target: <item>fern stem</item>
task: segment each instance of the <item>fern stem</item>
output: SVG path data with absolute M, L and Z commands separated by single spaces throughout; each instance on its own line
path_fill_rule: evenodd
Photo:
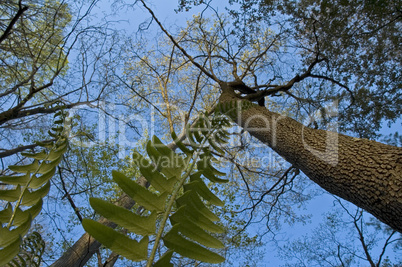
M 60 141 L 66 139 L 64 138 L 68 138 L 62 134 L 58 136 L 58 138 L 54 143 L 52 147 L 49 151 L 49 152 L 43 160 L 42 158 L 42 163 L 38 165 L 37 169 L 32 173 L 30 174 L 30 178 L 24 186 L 21 192 L 13 210 L 13 212 L 7 225 L 7 229 L 10 229 L 13 224 L 13 222 L 15 218 L 17 210 L 21 204 L 24 194 L 28 189 L 35 176 L 39 171 L 42 165 L 49 157 L 51 151 L 57 149 L 57 145 Z
M 28 190 L 29 186 L 34 178 L 36 174 L 38 174 L 39 169 L 41 168 L 42 164 L 39 164 L 36 170 L 31 174 L 30 178 L 26 184 L 23 188 L 21 192 L 14 208 L 13 212 L 7 225 L 7 229 L 10 229 L 13 223 L 14 219 L 16 215 L 17 210 L 21 204 L 24 193 Z M 50 151 L 56 148 L 57 148 L 56 145 L 60 138 L 54 144 L 50 150 Z M 49 152 L 46 157 L 42 160 L 42 163 L 46 161 L 48 158 L 50 154 L 50 152 Z
M 155 242 L 153 247 L 149 258 L 148 258 L 146 267 L 151 267 L 153 262 L 156 255 L 157 249 L 159 245 L 167 221 L 170 215 L 170 212 L 173 206 L 177 196 L 186 180 L 192 172 L 200 154 L 202 150 L 198 149 L 188 160 L 187 164 L 192 161 L 192 162 L 187 169 L 180 182 L 175 188 L 167 205 L 158 232 L 156 236 Z M 206 137 L 201 142 L 199 147 L 202 148 L 203 146 L 212 135 L 216 129 L 211 130 Z
M 160 240 L 162 237 L 163 231 L 165 227 L 167 221 L 170 215 L 170 212 L 169 212 L 172 208 L 176 199 L 176 197 L 184 183 L 191 173 L 195 165 L 196 161 L 197 158 L 198 160 L 199 151 L 197 151 L 194 158 L 193 162 L 192 162 L 178 185 L 174 190 L 168 203 L 165 210 L 166 210 L 162 219 L 161 224 L 157 233 L 154 245 L 152 249 L 150 257 L 148 259 L 146 267 L 151 267 L 155 257 L 157 249 L 159 245 Z M 190 163 L 190 161 L 193 157 L 192 156 L 189 160 Z

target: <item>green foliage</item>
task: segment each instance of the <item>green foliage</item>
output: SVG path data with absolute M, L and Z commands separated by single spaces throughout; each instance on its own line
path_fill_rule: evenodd
M 27 78 L 31 76 L 35 76 L 36 86 L 40 86 L 47 82 L 58 72 L 67 65 L 67 60 L 63 46 L 64 44 L 64 30 L 70 22 L 72 17 L 68 5 L 64 2 L 44 0 L 46 1 L 26 1 L 28 8 L 14 26 L 10 35 L 0 45 L 0 57 L 2 60 L 1 87 L 0 92 L 16 85 L 23 85 L 27 82 Z M 0 33 L 4 31 L 19 8 L 18 1 L 5 0 L 0 9 L 0 14 L 2 23 L 0 23 Z
M 89 219 L 84 219 L 83 224 L 85 230 L 104 245 L 115 252 L 133 261 L 147 260 L 147 266 L 174 266 L 169 262 L 174 252 L 188 258 L 210 263 L 220 263 L 226 259 L 210 249 L 222 249 L 225 245 L 213 235 L 223 233 L 223 228 L 215 223 L 220 219 L 208 208 L 212 205 L 222 206 L 223 202 L 209 190 L 204 181 L 205 178 L 214 183 L 223 183 L 228 181 L 217 177 L 225 174 L 214 168 L 212 162 L 218 160 L 211 155 L 210 144 L 217 148 L 224 143 L 228 134 L 224 128 L 230 124 L 226 118 L 215 116 L 210 120 L 206 114 L 199 117 L 195 123 L 187 128 L 187 136 L 191 145 L 187 146 L 172 133 L 174 141 L 183 153 L 176 153 L 164 144 L 155 136 L 147 143 L 146 148 L 150 161 L 135 151 L 133 158 L 141 173 L 150 184 L 151 188 L 146 188 L 119 172 L 113 170 L 113 179 L 122 190 L 146 210 L 141 214 L 129 211 L 97 198 L 91 198 L 90 203 L 93 209 L 102 216 L 112 221 L 127 230 L 129 236 Z M 160 244 L 162 240 L 168 251 L 155 262 L 156 252 L 160 250 Z M 137 241 L 131 237 L 142 237 Z M 151 244 L 148 240 L 155 240 Z
M 251 108 L 252 107 L 257 105 L 251 102 L 252 101 L 244 100 L 231 100 L 229 101 L 221 102 L 217 104 L 216 111 L 218 113 L 223 115 L 221 116 L 227 116 L 232 119 L 237 118 L 240 113 Z
M 23 156 L 34 159 L 31 164 L 9 166 L 9 170 L 23 175 L 16 175 L 0 177 L 0 182 L 5 184 L 5 189 L 0 190 L 0 200 L 8 202 L 0 212 L 0 265 L 4 265 L 14 258 L 19 252 L 23 253 L 26 249 L 31 248 L 32 256 L 35 257 L 36 253 L 43 253 L 43 249 L 37 233 L 27 237 L 22 244 L 22 238 L 29 230 L 33 219 L 40 213 L 42 206 L 42 199 L 48 194 L 50 187 L 50 179 L 54 174 L 56 169 L 68 147 L 68 141 L 62 125 L 64 121 L 65 115 L 64 111 L 60 111 L 54 115 L 56 127 L 52 128 L 49 133 L 55 140 L 49 143 L 40 144 L 44 149 L 38 153 L 22 153 Z M 26 259 L 20 255 L 13 261 L 16 265 L 18 262 L 25 266 Z
M 342 132 L 355 132 L 360 137 L 374 139 L 378 137 L 378 133 L 383 121 L 393 122 L 401 116 L 402 105 L 400 76 L 402 57 L 400 51 L 400 45 L 402 38 L 400 27 L 402 2 L 398 0 L 378 1 L 324 0 L 300 0 L 284 1 L 262 0 L 228 0 L 231 5 L 235 3 L 230 12 L 238 29 L 239 38 L 250 41 L 254 38 L 253 32 L 266 25 L 286 25 L 290 35 L 298 43 L 303 44 L 295 47 L 299 51 L 305 67 L 310 63 L 313 56 L 311 51 L 317 51 L 321 56 L 327 58 L 326 63 L 314 69 L 314 74 L 329 77 L 347 86 L 350 91 L 328 90 L 330 84 L 323 90 L 318 86 L 313 86 L 312 90 L 307 94 L 309 102 L 317 101 L 322 95 L 326 101 L 336 99 L 340 102 L 340 113 L 339 126 Z M 191 1 L 183 1 L 186 9 L 195 4 Z

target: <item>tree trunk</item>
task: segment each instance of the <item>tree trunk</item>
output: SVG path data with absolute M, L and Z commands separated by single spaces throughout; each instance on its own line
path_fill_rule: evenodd
M 251 103 L 236 96 L 228 85 L 221 84 L 223 92 L 220 97 L 221 109 L 227 111 L 230 107 L 229 103 L 242 102 L 246 107 L 238 105 L 229 115 L 237 124 L 245 129 L 253 136 L 270 147 L 286 160 L 305 173 L 310 179 L 329 192 L 351 202 L 367 211 L 397 231 L 402 233 L 402 148 L 387 145 L 366 139 L 356 138 L 328 131 L 309 128 L 293 119 L 270 111 L 263 107 Z

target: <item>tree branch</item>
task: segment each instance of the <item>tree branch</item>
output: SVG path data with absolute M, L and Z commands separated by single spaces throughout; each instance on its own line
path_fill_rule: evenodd
M 13 18 L 8 26 L 4 32 L 1 36 L 0 39 L 0 43 L 4 41 L 9 35 L 10 34 L 12 29 L 17 21 L 29 7 L 27 6 L 22 7 L 21 2 L 20 0 L 19 3 L 19 8 L 16 14 Z
M 28 149 L 32 149 L 40 145 L 36 144 L 30 144 L 32 145 L 20 146 L 18 147 L 13 149 L 7 150 L 3 150 L 5 151 L 0 152 L 0 158 L 2 158 L 10 156 Z M 42 141 L 40 142 L 50 143 L 56 140 L 57 139 L 52 139 L 48 140 Z
M 17 110 L 11 109 L 0 113 L 0 125 L 6 122 L 11 120 L 25 117 L 38 114 L 50 114 L 55 112 L 59 109 L 60 109 L 59 105 L 54 107 L 46 108 L 45 107 L 41 107 L 30 109 L 21 109 Z M 76 106 L 85 105 L 92 103 L 92 101 L 87 101 L 83 102 L 80 102 L 68 104 L 67 104 L 63 107 L 69 109 Z
M 191 61 L 193 65 L 194 65 L 210 78 L 217 82 L 221 82 L 217 77 L 206 70 L 205 68 L 195 61 L 193 57 L 189 55 L 185 49 L 179 45 L 172 35 L 171 36 L 168 32 L 157 18 L 151 9 L 147 6 L 143 0 L 140 1 L 143 5 L 148 11 L 164 33 L 166 34 L 173 43 L 184 55 L 186 57 Z

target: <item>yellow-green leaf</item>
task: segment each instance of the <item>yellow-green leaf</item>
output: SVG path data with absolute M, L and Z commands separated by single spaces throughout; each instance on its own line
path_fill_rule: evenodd
M 32 180 L 29 186 L 30 188 L 35 189 L 39 188 L 52 178 L 56 170 L 56 167 L 53 167 L 52 169 L 38 177 L 35 175 Z
M 160 192 L 162 193 L 166 191 L 170 193 L 173 189 L 175 182 L 176 184 L 176 179 L 166 179 L 161 173 L 156 170 L 154 166 L 150 166 L 148 167 L 140 167 L 140 170 L 143 175 L 152 186 Z
M 13 220 L 13 226 L 19 226 L 27 221 L 29 217 L 33 218 L 37 216 L 41 210 L 42 206 L 42 200 L 41 200 L 29 209 L 22 211 L 19 207 L 15 213 L 15 216 Z M 10 220 L 13 213 L 13 209 L 11 204 L 9 203 L 8 203 L 5 209 L 1 211 L 0 212 L 0 223 L 8 223 Z
M 0 249 L 0 266 L 6 265 L 9 262 L 18 254 L 20 249 L 21 239 L 19 238 L 7 246 Z
M 44 186 L 39 189 L 35 191 L 29 192 L 31 191 L 27 190 L 24 192 L 21 204 L 27 206 L 31 206 L 34 204 L 38 203 L 39 200 L 46 196 L 50 189 L 50 182 L 47 182 Z
M 6 176 L 0 177 L 0 181 L 9 185 L 26 185 L 30 178 L 30 174 L 28 172 L 27 174 L 20 176 Z
M 187 190 L 181 197 L 176 200 L 179 206 L 188 205 L 186 206 L 190 209 L 195 210 L 200 213 L 207 218 L 212 221 L 218 221 L 219 217 L 209 210 L 200 199 L 198 194 L 194 191 L 190 190 Z
M 196 210 L 190 209 L 186 205 L 182 206 L 171 216 L 174 221 L 180 221 L 185 219 L 179 217 L 185 217 L 185 218 L 190 220 L 203 229 L 210 232 L 215 233 L 223 233 L 224 229 L 216 224 Z
M 0 199 L 3 200 L 10 202 L 14 202 L 18 200 L 21 194 L 21 186 L 19 185 L 14 189 L 8 189 L 0 190 Z
M 2 228 L 0 224 L 0 247 L 4 247 L 7 246 L 12 243 L 16 240 L 25 235 L 28 231 L 31 225 L 31 221 L 32 221 L 31 217 L 28 217 L 26 221 L 16 228 L 10 230 L 6 228 Z
M 92 236 L 102 244 L 116 253 L 125 257 L 133 261 L 141 261 L 147 259 L 148 245 L 148 236 L 146 236 L 139 242 L 128 237 L 123 234 L 116 231 L 98 222 L 88 219 L 84 219 L 82 223 L 85 230 Z
M 178 233 L 177 225 L 175 225 L 166 235 L 163 239 L 164 243 L 168 248 L 173 250 L 183 256 L 193 259 L 208 263 L 220 263 L 226 260 L 225 258 L 201 246 L 182 237 Z
M 214 205 L 221 206 L 225 205 L 224 204 L 219 198 L 212 193 L 202 180 L 201 178 L 193 177 L 195 176 L 190 176 L 190 183 L 184 185 L 184 189 L 187 191 L 188 190 L 193 190 L 198 193 L 201 197 L 210 203 Z
M 31 173 L 37 170 L 39 166 L 38 160 L 33 160 L 35 161 L 31 164 L 19 166 L 20 165 L 10 165 L 8 168 L 12 171 L 22 173 L 26 173 L 31 172 Z
M 197 225 L 187 217 L 175 217 L 180 221 L 175 221 L 174 219 L 170 218 L 172 225 L 174 225 L 178 224 L 178 229 L 182 234 L 190 239 L 199 243 L 202 245 L 212 248 L 224 248 L 224 246 L 222 242 L 205 231 L 200 227 Z
M 173 267 L 173 265 L 170 261 L 173 254 L 173 252 L 172 250 L 168 250 L 163 256 L 159 258 L 159 260 L 152 266 L 155 267 Z
M 187 148 L 178 138 L 175 132 L 172 132 L 171 135 L 173 139 L 173 140 L 177 146 L 182 151 L 187 155 L 191 155 L 192 153 L 192 151 Z
M 35 153 L 21 153 L 22 156 L 32 158 L 39 160 L 42 160 L 46 158 L 47 156 L 47 155 L 46 151 L 42 150 L 41 152 Z
M 138 215 L 122 207 L 117 206 L 104 200 L 97 198 L 90 198 L 90 203 L 93 209 L 101 215 L 108 219 L 125 228 L 129 231 L 135 233 L 139 235 L 150 235 L 155 233 L 155 228 L 157 215 L 155 211 L 149 216 L 144 216 Z
M 158 211 L 163 211 L 168 193 L 166 192 L 160 195 L 159 196 L 151 192 L 147 189 L 141 186 L 121 173 L 116 171 L 112 171 L 114 181 L 118 184 L 123 191 L 127 194 L 139 204 L 143 206 L 147 209 L 151 211 L 155 210 Z

